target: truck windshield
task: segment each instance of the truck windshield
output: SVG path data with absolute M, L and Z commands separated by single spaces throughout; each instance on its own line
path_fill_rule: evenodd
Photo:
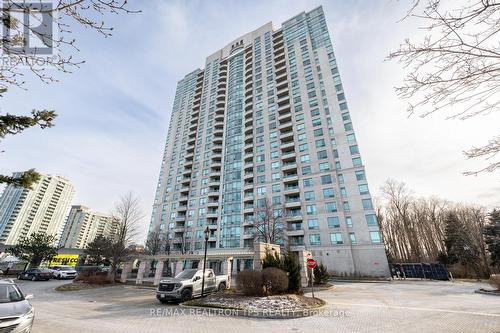
M 188 269 L 183 271 L 176 276 L 177 279 L 191 279 L 196 274 L 197 270 L 195 269 Z

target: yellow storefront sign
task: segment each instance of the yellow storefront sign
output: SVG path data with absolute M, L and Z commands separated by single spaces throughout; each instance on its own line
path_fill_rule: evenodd
M 79 256 L 78 254 L 57 254 L 53 259 L 48 262 L 48 266 L 63 265 L 76 266 Z

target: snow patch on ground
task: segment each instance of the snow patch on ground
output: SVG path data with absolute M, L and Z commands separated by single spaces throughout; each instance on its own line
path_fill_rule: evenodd
M 296 295 L 279 295 L 263 297 L 253 297 L 238 295 L 213 295 L 200 301 L 204 305 L 226 308 L 233 308 L 252 311 L 260 311 L 264 309 L 269 310 L 293 310 L 308 309 L 322 305 L 322 302 L 319 300 Z

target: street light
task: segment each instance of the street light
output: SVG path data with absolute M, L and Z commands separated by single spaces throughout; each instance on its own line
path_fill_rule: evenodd
M 205 244 L 205 248 L 203 265 L 202 284 L 201 294 L 203 298 L 204 296 L 204 286 L 205 274 L 206 264 L 208 241 L 210 235 L 210 231 L 208 226 L 207 226 L 204 232 Z

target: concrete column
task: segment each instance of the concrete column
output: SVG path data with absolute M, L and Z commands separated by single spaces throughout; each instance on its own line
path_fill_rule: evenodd
M 236 260 L 231 257 L 229 258 L 228 258 L 222 262 L 222 274 L 227 276 L 228 278 L 228 288 L 232 287 L 231 286 L 231 275 L 232 269 L 231 260 Z
M 146 261 L 141 261 L 139 265 L 136 281 L 136 284 L 142 284 L 144 275 L 146 269 L 146 265 L 149 263 Z
M 128 275 L 129 275 L 132 270 L 133 262 L 125 262 L 123 267 L 120 279 L 120 282 L 125 283 L 127 280 Z
M 309 282 L 308 273 L 307 263 L 307 259 L 311 256 L 311 252 L 307 251 L 303 250 L 305 251 L 300 251 L 298 252 L 299 264 L 301 268 L 301 283 L 302 287 L 307 287 Z
M 245 268 L 245 259 L 240 259 L 240 271 L 243 271 Z
M 199 261 L 198 266 L 198 270 L 202 270 L 203 268 L 203 263 L 204 261 L 202 257 Z
M 262 265 L 261 261 L 265 258 L 267 252 L 269 252 L 273 255 L 277 254 L 280 255 L 280 245 L 258 242 L 254 244 L 254 261 L 253 265 L 254 269 L 258 269 L 258 270 L 262 269 Z
M 261 261 L 263 247 L 263 243 L 258 242 L 254 244 L 254 255 L 253 268 L 256 270 L 260 270 L 262 266 Z
M 170 270 L 172 277 L 175 277 L 176 274 L 175 269 L 175 262 L 172 260 L 170 260 L 169 263 Z
M 232 265 L 230 262 L 229 265 L 231 268 L 230 273 L 232 270 L 232 275 L 236 275 L 238 273 L 237 268 L 237 264 L 238 266 L 237 260 L 236 258 L 232 258 Z
M 154 279 L 154 283 L 152 283 L 156 286 L 158 285 L 162 277 L 162 274 L 164 266 L 164 262 L 165 261 L 161 260 L 157 262 L 155 274 Z
M 224 276 L 225 275 L 231 275 L 232 268 L 232 264 L 231 260 L 235 261 L 234 260 L 234 258 L 230 257 L 223 261 L 222 266 Z
M 175 271 L 174 276 L 178 274 L 182 271 L 183 267 L 183 262 L 182 260 L 178 260 L 175 265 Z

